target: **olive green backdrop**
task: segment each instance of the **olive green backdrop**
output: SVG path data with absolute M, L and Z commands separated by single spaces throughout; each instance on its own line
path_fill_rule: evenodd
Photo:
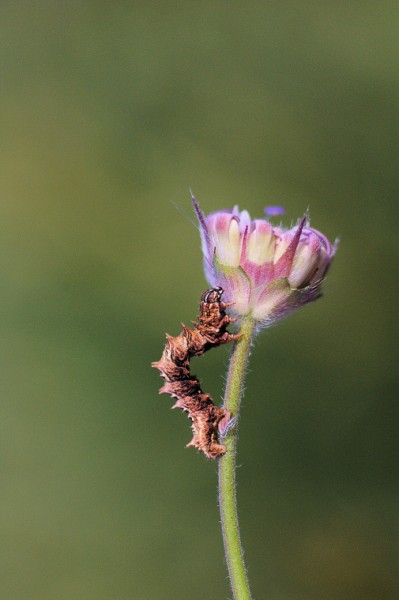
M 397 313 L 398 250 L 397 145 L 397 5 L 392 1 L 150 2 L 15 2 L 0 5 L 1 134 L 0 139 L 1 292 L 0 529 L 2 598 L 10 600 L 216 600 L 231 598 L 225 570 L 216 499 L 216 466 L 183 445 L 191 438 L 187 418 L 170 408 L 171 399 L 157 394 L 162 380 L 149 364 L 161 355 L 165 331 L 176 333 L 197 314 L 199 297 L 205 286 L 199 242 L 188 195 L 191 187 L 206 212 L 238 204 L 260 218 L 267 203 L 286 206 L 285 224 L 295 222 L 309 206 L 313 226 L 342 242 L 326 285 L 324 298 L 259 336 L 253 353 L 243 406 L 239 446 L 239 504 L 243 541 L 256 600 L 387 600 L 399 597 L 397 573 Z M 222 348 L 197 361 L 193 369 L 219 401 L 230 349 Z

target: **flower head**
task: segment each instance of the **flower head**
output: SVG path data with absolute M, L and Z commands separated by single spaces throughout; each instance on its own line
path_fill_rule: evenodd
M 336 250 L 337 242 L 333 246 L 324 235 L 310 226 L 306 215 L 301 219 L 295 227 L 287 230 L 274 226 L 266 219 L 251 220 L 248 211 L 239 211 L 238 205 L 231 210 L 218 211 L 207 215 L 203 214 L 195 198 L 192 199 L 199 222 L 206 277 L 211 286 L 221 286 L 225 292 L 224 300 L 233 303 L 232 312 L 239 317 L 250 316 L 260 324 L 266 325 L 308 302 L 314 301 L 321 296 L 321 285 L 324 280 Z M 274 208 L 266 214 L 282 214 Z

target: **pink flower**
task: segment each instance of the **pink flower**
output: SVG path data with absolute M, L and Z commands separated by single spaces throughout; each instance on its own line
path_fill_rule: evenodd
M 251 317 L 263 325 L 267 325 L 304 304 L 315 300 L 321 296 L 321 287 L 331 263 L 337 247 L 337 241 L 333 246 L 322 233 L 310 227 L 306 216 L 301 219 L 296 226 L 288 230 L 272 226 L 268 220 L 262 219 L 251 220 L 249 213 L 245 210 L 240 212 L 237 206 L 230 210 L 219 211 L 204 215 L 193 197 L 194 208 L 199 221 L 206 278 L 212 287 L 221 286 L 224 290 L 224 301 L 234 303 L 231 310 L 237 317 Z

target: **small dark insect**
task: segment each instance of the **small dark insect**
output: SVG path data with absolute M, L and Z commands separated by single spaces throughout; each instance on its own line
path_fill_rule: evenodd
M 194 356 L 199 356 L 214 347 L 239 339 L 239 334 L 230 334 L 227 330 L 227 326 L 237 320 L 228 316 L 225 311 L 230 304 L 221 301 L 223 290 L 220 286 L 206 291 L 201 295 L 199 322 L 194 322 L 194 328 L 189 328 L 182 324 L 182 331 L 177 337 L 167 336 L 167 341 L 161 359 L 151 365 L 158 369 L 165 382 L 159 393 L 166 393 L 177 400 L 172 408 L 179 408 L 187 413 L 192 423 L 193 437 L 187 446 L 193 446 L 205 454 L 208 458 L 215 459 L 227 452 L 225 446 L 219 443 L 219 432 L 225 430 L 230 419 L 230 413 L 224 409 L 215 405 L 210 395 L 202 392 L 199 381 L 196 376 L 190 373 L 190 359 Z

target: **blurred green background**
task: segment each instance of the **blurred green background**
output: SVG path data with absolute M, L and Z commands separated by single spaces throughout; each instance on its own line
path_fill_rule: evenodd
M 385 600 L 399 598 L 397 571 L 398 431 L 397 319 L 398 241 L 397 4 L 389 1 L 223 2 L 15 2 L 0 5 L 1 139 L 1 317 L 1 586 L 6 600 L 218 600 L 231 597 L 226 576 L 216 500 L 216 466 L 183 445 L 191 438 L 186 416 L 170 410 L 171 399 L 157 394 L 162 380 L 149 364 L 162 353 L 165 331 L 175 334 L 197 314 L 200 293 L 206 288 L 199 243 L 189 199 L 190 187 L 206 212 L 238 204 L 260 218 L 267 203 L 285 205 L 287 226 L 309 207 L 313 226 L 342 242 L 325 288 L 325 297 L 257 338 L 243 406 L 239 450 L 239 506 L 243 540 L 255 599 L 278 600 Z M 206 388 L 220 400 L 229 348 L 222 348 L 195 362 L 194 369 Z

